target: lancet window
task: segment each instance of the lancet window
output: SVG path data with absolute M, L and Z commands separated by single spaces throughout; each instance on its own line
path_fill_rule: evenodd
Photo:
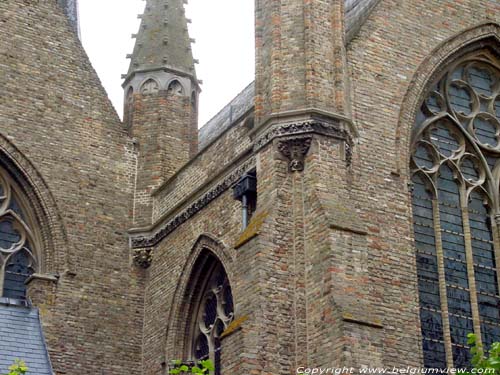
M 191 328 L 191 358 L 195 361 L 210 359 L 215 366 L 215 375 L 220 375 L 221 371 L 222 339 L 223 333 L 233 319 L 234 314 L 233 309 L 233 301 L 231 289 L 226 273 L 221 263 L 212 256 L 208 254 L 200 273 L 199 280 L 196 284 L 195 288 L 198 294 L 196 303 L 192 311 L 192 322 L 194 323 Z

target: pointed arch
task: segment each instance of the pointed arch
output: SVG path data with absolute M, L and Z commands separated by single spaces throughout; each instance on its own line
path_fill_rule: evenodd
M 25 155 L 9 140 L 0 134 L 0 167 L 15 186 L 17 196 L 24 212 L 29 216 L 29 220 L 35 228 L 33 234 L 37 247 L 34 251 L 37 252 L 37 256 L 40 260 L 37 264 L 37 273 L 57 274 L 63 272 L 71 267 L 69 263 L 69 248 L 63 219 L 54 197 L 43 177 L 37 169 Z
M 170 80 L 167 85 L 167 95 L 178 96 L 184 96 L 185 94 L 185 89 L 179 79 L 175 78 L 171 80 Z
M 414 120 L 416 117 L 424 96 L 430 86 L 435 82 L 439 75 L 443 66 L 458 59 L 464 55 L 482 49 L 487 49 L 494 53 L 499 50 L 500 42 L 500 25 L 493 22 L 486 22 L 466 30 L 440 43 L 423 61 L 413 76 L 408 89 L 402 101 L 398 124 L 395 133 L 395 149 L 396 153 L 395 164 L 395 169 L 400 173 L 404 175 L 409 175 L 408 167 L 409 163 L 408 158 L 408 151 L 410 145 Z
M 229 289 L 232 284 L 232 260 L 227 249 L 222 242 L 208 234 L 201 234 L 195 242 L 183 269 L 172 302 L 172 307 L 167 321 L 168 325 L 166 335 L 166 357 L 173 359 L 196 360 L 195 356 L 193 332 L 196 320 L 199 316 L 200 304 L 203 296 L 207 290 L 207 286 L 210 285 L 211 277 L 215 272 L 220 272 L 226 278 Z M 225 319 L 224 325 L 228 324 L 230 320 Z M 230 318 L 228 313 L 225 318 Z
M 139 92 L 143 95 L 150 95 L 155 94 L 159 92 L 160 88 L 158 81 L 155 79 L 150 77 L 146 79 L 145 79 L 143 83 L 140 85 L 140 89 Z
M 409 155 L 408 169 L 413 182 L 412 199 L 413 219 L 424 363 L 427 368 L 465 367 L 471 362 L 467 341 L 467 333 L 476 333 L 479 342 L 487 347 L 494 341 L 500 341 L 500 244 L 499 240 L 500 226 L 499 168 L 500 161 L 500 57 L 497 52 L 500 40 L 490 36 L 466 44 L 461 50 L 455 50 L 439 67 L 434 67 L 428 81 L 421 84 L 422 92 L 414 96 L 420 99 L 411 120 L 412 128 L 407 132 Z M 486 27 L 498 31 L 498 27 L 490 25 Z

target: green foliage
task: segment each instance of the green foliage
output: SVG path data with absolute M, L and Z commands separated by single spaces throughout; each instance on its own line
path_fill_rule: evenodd
M 209 360 L 203 360 L 192 366 L 191 367 L 184 364 L 179 360 L 172 361 L 175 367 L 168 372 L 172 375 L 183 374 L 209 374 L 215 370 L 214 364 Z
M 24 361 L 17 359 L 16 359 L 14 364 L 9 367 L 9 373 L 4 375 L 23 375 L 27 373 L 28 369 Z
M 474 371 L 474 373 L 480 373 L 492 375 L 500 375 L 500 343 L 498 342 L 492 344 L 489 352 L 485 353 L 483 347 L 477 340 L 477 336 L 471 333 L 467 335 L 468 339 L 468 343 L 471 347 L 470 351 L 472 355 L 471 364 L 475 370 L 483 370 L 483 372 Z

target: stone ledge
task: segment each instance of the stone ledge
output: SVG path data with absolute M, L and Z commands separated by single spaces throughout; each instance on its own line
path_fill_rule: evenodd
M 237 249 L 241 247 L 252 239 L 259 235 L 262 226 L 268 216 L 268 211 L 262 211 L 264 212 L 257 213 L 253 216 L 249 224 L 245 230 L 241 234 L 235 243 L 234 248 Z
M 44 274 L 36 273 L 28 277 L 28 278 L 25 282 L 26 285 L 28 285 L 32 282 L 36 280 L 52 282 L 53 283 L 57 283 L 59 280 L 59 276 L 54 274 Z
M 342 318 L 345 322 L 357 324 L 380 329 L 384 328 L 384 327 L 380 319 L 371 317 L 364 317 L 356 316 L 350 313 L 346 312 L 342 314 Z
M 339 230 L 361 235 L 367 235 L 368 231 L 365 224 L 356 211 L 355 211 L 343 201 L 335 201 L 331 196 L 323 194 L 315 193 L 317 199 L 326 217 L 328 226 L 331 229 Z
M 229 336 L 238 331 L 242 328 L 242 324 L 250 318 L 247 316 L 243 316 L 239 318 L 232 321 L 223 333 L 222 332 L 221 339 L 222 339 Z

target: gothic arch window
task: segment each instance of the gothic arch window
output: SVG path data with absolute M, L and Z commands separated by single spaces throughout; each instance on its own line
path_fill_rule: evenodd
M 167 90 L 168 95 L 184 96 L 184 90 L 182 84 L 177 80 L 172 80 L 169 84 Z
M 23 195 L 17 185 L 12 179 L 4 170 L 0 168 L 0 297 L 4 297 L 22 300 L 26 299 L 26 289 L 25 282 L 30 275 L 34 273 L 37 268 L 37 258 L 35 249 L 36 243 L 35 237 L 33 231 L 34 225 L 34 221 L 23 199 Z
M 158 93 L 159 89 L 159 85 L 158 82 L 153 79 L 150 78 L 142 84 L 140 91 L 142 95 L 149 95 L 153 94 Z
M 486 51 L 466 55 L 448 67 L 427 93 L 418 114 L 412 135 L 412 156 L 411 160 L 413 217 L 416 251 L 424 366 L 440 368 L 468 366 L 470 361 L 466 335 L 473 331 L 486 347 L 500 339 L 500 309 L 498 265 L 500 261 L 499 230 L 500 226 L 500 71 L 499 60 Z
M 221 262 L 208 250 L 204 250 L 195 265 L 196 275 L 192 276 L 191 291 L 191 300 L 190 319 L 187 347 L 188 351 L 187 356 L 194 361 L 209 359 L 215 364 L 215 375 L 221 375 L 222 334 L 233 319 L 234 311 L 232 294 L 227 275 Z

